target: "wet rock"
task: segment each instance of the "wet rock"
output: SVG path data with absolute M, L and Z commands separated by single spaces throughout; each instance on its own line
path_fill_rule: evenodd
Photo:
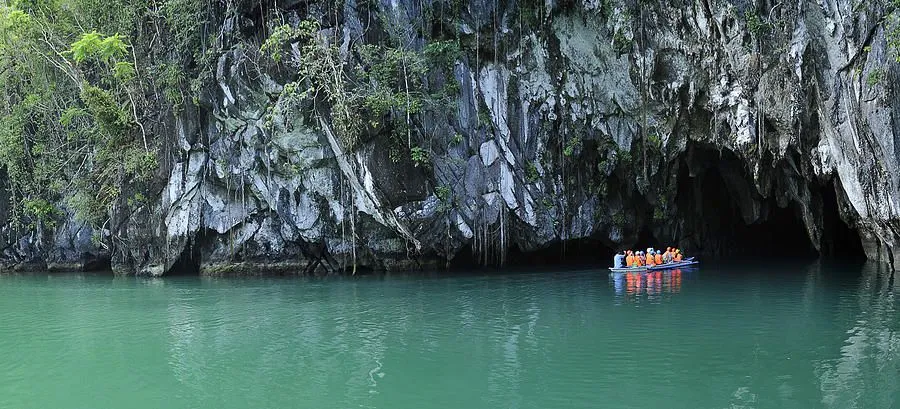
M 428 151 L 428 160 L 411 161 L 407 152 L 391 155 L 397 144 L 385 130 L 369 132 L 356 150 L 346 151 L 331 130 L 326 107 L 308 102 L 295 107 L 280 94 L 289 76 L 277 68 L 253 63 L 252 47 L 235 36 L 216 61 L 215 86 L 196 114 L 179 116 L 170 139 L 174 157 L 163 189 L 153 192 L 150 206 L 128 213 L 123 226 L 125 244 L 112 255 L 113 269 L 126 274 L 164 275 L 180 260 L 198 264 L 201 274 L 301 274 L 321 259 L 316 275 L 361 269 L 384 270 L 440 266 L 464 249 L 504 252 L 514 246 L 531 251 L 565 240 L 596 238 L 611 247 L 632 247 L 649 235 L 662 242 L 681 242 L 686 251 L 724 252 L 734 246 L 723 237 L 737 226 L 760 226 L 781 209 L 792 209 L 813 249 L 827 249 L 823 197 L 833 190 L 840 220 L 857 234 L 867 256 L 900 266 L 900 104 L 890 83 L 900 76 L 882 29 L 869 33 L 882 6 L 874 4 L 856 10 L 852 1 L 836 1 L 825 7 L 813 2 L 754 8 L 754 3 L 717 0 L 702 4 L 613 2 L 545 3 L 550 12 L 536 27 L 520 26 L 515 3 L 473 2 L 461 4 L 462 12 L 450 38 L 459 38 L 463 54 L 445 70 L 460 86 L 449 108 L 423 113 L 414 125 L 423 132 L 410 141 Z M 341 55 L 348 58 L 351 41 L 371 42 L 393 36 L 417 50 L 435 40 L 417 29 L 421 3 L 380 1 L 363 8 L 353 0 L 343 3 L 342 26 L 325 28 L 336 35 Z M 5 230 L 4 259 L 14 264 L 42 260 L 58 266 L 77 266 L 105 256 L 89 239 L 93 233 L 67 213 L 59 225 L 26 235 Z M 323 17 L 320 3 L 279 0 L 289 22 Z M 223 32 L 238 33 L 243 23 L 230 16 L 221 22 Z M 369 21 L 388 22 L 394 30 L 365 31 Z M 736 213 L 724 224 L 706 219 L 732 209 Z M 720 207 L 704 206 L 704 198 L 718 193 L 722 190 Z M 767 27 L 751 29 L 746 18 L 753 12 Z M 871 84 L 866 77 L 883 74 L 885 84 Z M 497 45 L 489 56 L 485 44 Z

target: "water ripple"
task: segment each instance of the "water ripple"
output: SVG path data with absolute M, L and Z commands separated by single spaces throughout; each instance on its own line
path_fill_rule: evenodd
M 0 277 L 0 407 L 266 408 L 303 407 L 330 408 L 581 408 L 896 407 L 900 389 L 900 324 L 893 282 L 886 272 L 867 266 L 861 272 L 813 267 L 774 275 L 770 266 L 763 269 L 685 271 L 613 276 L 595 271 L 426 278 L 321 280 L 146 280 L 88 277 Z

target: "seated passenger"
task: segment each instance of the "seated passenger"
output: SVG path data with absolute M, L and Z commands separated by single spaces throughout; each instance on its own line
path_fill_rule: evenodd
M 625 251 L 617 253 L 614 256 L 613 265 L 614 263 L 614 268 L 620 268 L 624 267 L 625 257 Z

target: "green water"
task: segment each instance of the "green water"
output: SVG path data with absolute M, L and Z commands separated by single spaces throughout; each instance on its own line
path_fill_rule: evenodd
M 709 266 L 698 271 L 614 278 L 597 271 L 526 273 L 480 276 L 376 277 L 316 280 L 237 280 L 192 278 L 142 279 L 70 275 L 0 276 L 0 408 L 383 408 L 387 409 L 474 408 L 900 408 L 900 316 L 893 277 L 871 266 L 838 268 L 813 266 L 730 269 Z

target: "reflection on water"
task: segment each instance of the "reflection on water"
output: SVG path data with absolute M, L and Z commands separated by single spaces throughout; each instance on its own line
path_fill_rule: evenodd
M 0 277 L 0 408 L 284 408 L 288 407 L 413 409 L 461 408 L 889 408 L 900 407 L 900 311 L 897 307 L 897 283 L 892 273 L 876 267 L 812 266 L 717 267 L 616 275 L 593 271 L 431 278 L 303 280 L 245 280 L 199 279 L 145 280 L 90 276 Z
M 616 297 L 620 300 L 635 301 L 641 296 L 646 296 L 650 299 L 657 299 L 658 295 L 679 293 L 681 289 L 683 277 L 693 271 L 690 270 L 675 269 L 671 270 L 643 272 L 635 273 L 610 273 L 609 278 L 610 284 L 614 289 Z
M 822 359 L 817 362 L 815 368 L 822 394 L 822 404 L 828 407 L 843 408 L 871 407 L 892 408 L 900 406 L 900 382 L 897 377 L 900 372 L 900 320 L 898 316 L 896 295 L 898 283 L 894 274 L 876 266 L 871 266 L 863 271 L 857 293 L 841 300 L 841 310 L 848 312 L 846 336 L 840 349 L 839 357 Z M 879 385 L 878 389 L 870 386 Z

